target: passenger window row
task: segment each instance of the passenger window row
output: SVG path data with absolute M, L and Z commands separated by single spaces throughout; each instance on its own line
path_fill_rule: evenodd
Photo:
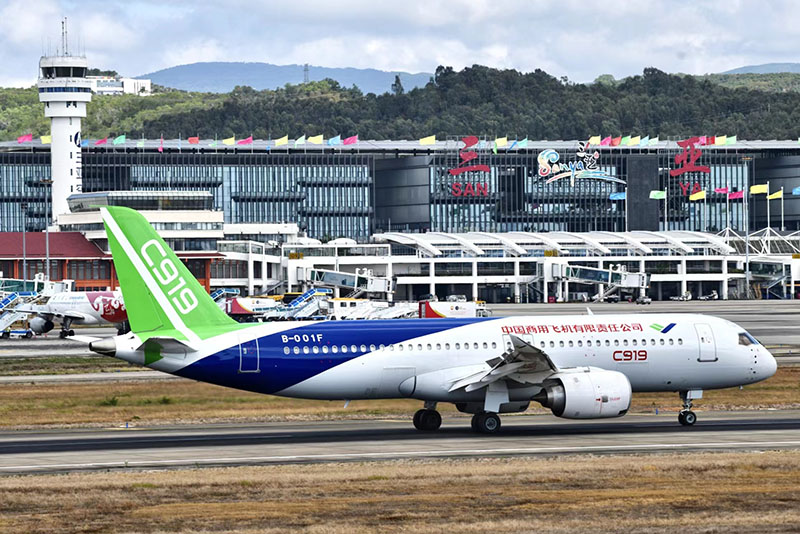
M 283 349 L 284 354 L 288 355 L 292 353 L 298 355 L 302 352 L 303 354 L 354 353 L 361 353 L 381 351 L 415 352 L 413 351 L 423 352 L 423 344 L 398 344 L 386 345 L 381 344 L 377 346 L 372 344 L 368 347 L 365 345 L 345 345 L 319 346 L 315 345 L 309 346 L 295 346 L 291 348 L 287 346 Z M 479 350 L 480 348 L 487 349 L 497 349 L 497 342 L 490 343 L 486 342 L 481 343 L 457 342 L 452 346 L 457 350 Z M 451 350 L 451 343 L 435 343 L 435 351 L 447 350 Z M 425 349 L 429 352 L 434 351 L 434 345 L 430 343 L 425 345 Z

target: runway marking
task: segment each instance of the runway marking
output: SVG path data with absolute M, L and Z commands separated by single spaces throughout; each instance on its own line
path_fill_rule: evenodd
M 381 452 L 371 453 L 355 453 L 250 457 L 230 457 L 166 460 L 130 461 L 66 464 L 48 464 L 0 467 L 0 471 L 14 471 L 52 469 L 86 469 L 120 467 L 136 467 L 226 463 L 245 462 L 251 463 L 260 462 L 286 462 L 308 460 L 339 460 L 346 459 L 427 456 L 461 455 L 534 454 L 548 453 L 589 452 L 674 449 L 687 448 L 709 448 L 754 447 L 758 448 L 788 446 L 800 446 L 800 441 L 769 441 L 765 442 L 721 442 L 658 444 L 568 447 L 548 447 L 493 449 L 467 449 Z

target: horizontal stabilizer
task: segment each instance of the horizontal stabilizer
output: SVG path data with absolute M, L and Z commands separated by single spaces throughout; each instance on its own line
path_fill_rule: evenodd
M 157 337 L 150 337 L 136 349 L 140 351 L 157 348 L 161 351 L 159 352 L 168 354 L 173 353 L 179 353 L 196 352 L 199 350 L 186 342 L 172 337 Z
M 69 336 L 65 338 L 65 339 L 82 343 L 87 344 L 97 341 L 103 338 L 96 337 L 79 335 Z

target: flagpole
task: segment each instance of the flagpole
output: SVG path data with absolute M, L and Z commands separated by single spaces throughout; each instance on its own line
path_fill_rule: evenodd
M 769 181 L 767 181 L 767 225 L 766 227 L 768 231 L 770 228 L 770 199 L 769 201 L 770 192 Z M 770 232 L 767 232 L 767 236 L 768 234 Z
M 730 182 L 726 182 L 726 202 L 727 224 L 727 228 L 731 230 L 731 225 L 730 202 Z
M 784 188 L 782 185 L 781 190 L 781 231 L 785 231 L 784 210 Z
M 665 188 L 664 205 L 665 203 L 664 211 L 665 215 L 664 216 L 664 231 L 668 231 L 668 203 L 667 199 L 668 195 L 668 184 Z

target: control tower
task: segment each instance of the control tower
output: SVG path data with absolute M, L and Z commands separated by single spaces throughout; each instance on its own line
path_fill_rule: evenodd
M 82 192 L 81 119 L 86 117 L 86 104 L 91 101 L 91 83 L 86 77 L 88 64 L 85 57 L 70 55 L 69 50 L 66 17 L 62 22 L 61 49 L 53 56 L 43 56 L 40 60 L 40 69 L 38 83 L 39 99 L 44 105 L 45 116 L 51 119 L 51 145 L 52 211 L 51 220 L 55 220 L 58 214 L 69 213 L 67 199 L 70 194 Z

